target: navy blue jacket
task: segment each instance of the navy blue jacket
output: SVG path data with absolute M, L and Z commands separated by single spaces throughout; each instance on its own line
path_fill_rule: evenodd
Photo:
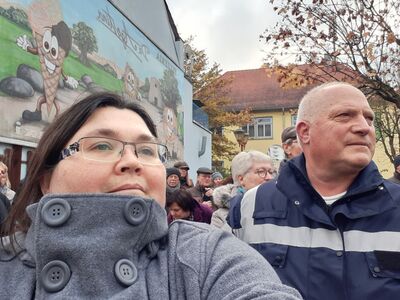
M 313 188 L 308 179 L 305 168 L 305 159 L 303 155 L 289 161 L 282 169 L 277 181 L 267 182 L 245 193 L 241 206 L 241 228 L 233 230 L 237 236 L 250 244 L 264 256 L 275 268 L 282 282 L 298 289 L 306 300 L 322 299 L 326 300 L 335 299 L 367 300 L 372 299 L 400 299 L 400 186 L 383 179 L 373 162 L 363 169 L 349 188 L 345 195 L 329 207 Z

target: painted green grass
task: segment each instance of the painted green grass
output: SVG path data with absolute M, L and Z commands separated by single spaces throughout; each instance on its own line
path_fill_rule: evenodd
M 9 76 L 15 76 L 18 65 L 22 64 L 26 64 L 40 71 L 39 57 L 29 53 L 17 46 L 16 41 L 17 37 L 25 34 L 28 38 L 32 38 L 32 33 L 11 22 L 2 16 L 0 16 L 0 80 Z M 89 67 L 82 64 L 75 53 L 71 51 L 66 59 L 65 59 L 63 67 L 64 72 L 67 76 L 71 76 L 78 80 L 85 74 L 89 75 L 95 83 L 110 91 L 122 91 L 122 81 L 114 77 L 110 74 L 94 64 Z

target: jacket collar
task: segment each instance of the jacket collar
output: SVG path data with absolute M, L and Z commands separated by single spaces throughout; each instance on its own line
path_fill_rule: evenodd
M 144 250 L 150 251 L 149 255 L 155 255 L 167 234 L 168 230 L 166 211 L 155 200 L 121 195 L 99 194 L 63 194 L 61 195 L 46 195 L 38 202 L 27 207 L 27 212 L 32 222 L 25 239 L 25 246 L 34 263 L 41 265 L 53 257 L 58 255 L 63 257 L 67 256 L 74 260 L 84 263 L 85 259 L 91 259 L 97 256 L 96 260 L 101 261 L 102 257 L 111 255 L 124 257 L 138 254 Z M 47 205 L 56 199 L 60 199 L 63 203 L 67 202 L 71 209 L 70 216 L 64 224 L 57 226 L 49 226 L 44 219 L 43 215 Z M 127 202 L 132 203 L 133 199 L 139 199 L 147 207 L 144 220 L 134 225 L 128 222 L 125 213 L 127 209 Z
M 383 185 L 383 179 L 378 170 L 374 162 L 372 162 L 361 171 L 351 185 L 344 197 L 336 202 L 329 208 L 323 199 L 312 186 L 308 178 L 305 165 L 305 158 L 303 154 L 289 161 L 282 169 L 277 181 L 277 188 L 290 199 L 296 199 L 299 207 L 303 214 L 312 219 L 330 226 L 336 227 L 332 221 L 338 213 L 342 213 L 348 218 L 352 219 L 374 215 L 388 210 L 396 206 L 393 199 L 390 194 Z M 384 197 L 387 201 L 381 201 Z

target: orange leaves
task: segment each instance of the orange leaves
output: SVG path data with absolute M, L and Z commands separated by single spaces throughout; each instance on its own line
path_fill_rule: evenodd
M 394 43 L 395 41 L 396 43 L 396 38 L 393 32 L 389 32 L 387 36 L 387 42 L 390 44 Z

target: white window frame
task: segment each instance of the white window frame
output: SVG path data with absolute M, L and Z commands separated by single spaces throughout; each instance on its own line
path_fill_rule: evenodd
M 271 116 L 267 116 L 263 117 L 259 117 L 255 118 L 253 122 L 242 127 L 242 128 L 245 132 L 249 134 L 249 138 L 254 139 L 272 139 L 273 137 L 273 117 Z M 263 126 L 263 135 L 259 135 L 259 126 Z M 270 127 L 269 131 L 271 135 L 265 135 L 265 133 L 269 130 L 265 127 Z
M 296 126 L 297 118 L 297 114 L 293 114 L 292 116 L 291 114 L 291 126 Z

